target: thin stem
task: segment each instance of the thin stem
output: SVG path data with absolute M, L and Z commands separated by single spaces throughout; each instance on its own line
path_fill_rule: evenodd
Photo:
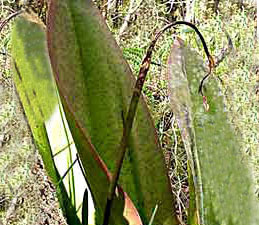
M 179 25 L 186 25 L 194 29 L 200 38 L 205 51 L 207 57 L 209 61 L 210 71 L 214 64 L 213 59 L 209 53 L 206 43 L 202 35 L 194 24 L 188 22 L 182 21 L 177 21 L 167 25 L 158 32 L 155 36 L 148 49 L 145 57 L 142 63 L 135 86 L 131 100 L 128 112 L 123 128 L 123 135 L 119 147 L 119 156 L 117 160 L 115 170 L 112 176 L 111 182 L 109 187 L 104 217 L 103 225 L 109 225 L 109 220 L 116 187 L 118 182 L 121 169 L 128 144 L 129 138 L 133 123 L 136 112 L 137 107 L 139 100 L 143 87 L 147 73 L 149 69 L 151 62 L 151 57 L 156 43 L 160 36 L 167 30 L 172 27 Z
M 0 27 L 0 34 L 5 25 L 7 25 L 10 20 L 15 17 L 19 15 L 23 12 L 24 12 L 24 10 L 20 10 L 18 11 L 13 13 L 9 15 L 6 19 L 1 22 Z
M 85 180 L 87 183 L 88 187 L 90 187 L 87 181 L 87 178 L 85 173 L 84 168 L 80 160 L 78 153 L 76 153 L 76 156 L 78 160 L 79 166 L 83 175 Z
M 54 158 L 61 153 L 65 151 L 68 147 L 68 146 L 72 146 L 71 145 L 75 143 L 73 142 L 69 142 L 71 143 L 67 143 L 69 144 L 67 145 L 59 150 L 59 151 L 54 154 L 53 157 Z
M 16 11 L 10 7 L 7 6 L 3 6 L 2 9 L 5 10 L 9 11 L 13 13 Z
M 76 158 L 73 163 L 72 163 L 64 174 L 60 179 L 57 184 L 58 186 L 60 184 L 69 172 L 73 167 L 78 160 L 78 158 Z
M 64 130 L 65 135 L 68 146 L 67 146 L 69 151 L 68 158 L 68 165 L 72 163 L 72 152 L 71 145 L 69 142 L 69 136 L 68 131 L 66 125 L 64 116 L 65 116 L 63 111 L 62 108 L 61 100 L 60 99 L 57 86 L 55 85 L 56 92 L 58 97 L 58 103 L 59 111 L 61 118 L 62 123 Z M 73 203 L 75 207 L 76 205 L 75 188 L 74 173 L 73 168 L 71 168 L 71 172 L 68 180 L 69 186 L 69 193 L 72 200 L 72 204 Z
M 153 41 L 150 46 L 144 59 L 141 66 L 137 81 L 136 82 L 129 109 L 125 123 L 123 129 L 123 134 L 119 147 L 119 156 L 117 161 L 116 164 L 115 170 L 110 184 L 105 211 L 103 225 L 108 225 L 109 223 L 109 219 L 111 211 L 112 203 L 114 196 L 115 190 L 118 180 L 126 150 L 128 143 L 129 137 L 131 130 L 137 107 L 145 79 L 150 65 L 152 52 L 153 52 L 154 46 L 156 41 Z
M 195 31 L 198 35 L 201 40 L 204 50 L 208 59 L 209 65 L 209 71 L 207 75 L 205 76 L 204 77 L 200 83 L 199 90 L 199 94 L 200 92 L 203 97 L 203 87 L 204 81 L 208 78 L 211 73 L 212 69 L 215 65 L 214 59 L 213 58 L 210 54 L 208 50 L 208 48 L 204 39 L 202 35 L 198 29 L 195 25 L 189 22 L 183 21 L 177 21 L 173 23 L 171 23 L 167 25 L 159 32 L 157 34 L 155 37 L 155 41 L 156 40 L 168 29 L 177 25 L 186 25 L 190 27 L 195 30 Z
M 150 221 L 148 225 L 153 225 L 153 222 L 158 209 L 158 205 L 157 203 L 153 211 Z

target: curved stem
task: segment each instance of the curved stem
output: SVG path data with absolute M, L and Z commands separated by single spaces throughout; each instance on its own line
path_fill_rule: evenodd
M 10 20 L 15 17 L 19 15 L 23 12 L 24 12 L 24 10 L 20 10 L 18 11 L 13 13 L 9 15 L 6 19 L 1 22 L 0 27 L 0 33 L 6 24 L 7 25 Z
M 134 89 L 129 108 L 125 123 L 123 129 L 123 135 L 119 147 L 119 156 L 117 160 L 115 170 L 112 176 L 112 179 L 109 188 L 104 216 L 103 225 L 109 225 L 109 219 L 111 211 L 113 199 L 115 194 L 115 190 L 118 182 L 119 177 L 127 147 L 128 147 L 128 142 L 133 123 L 136 111 L 140 96 L 142 91 L 146 76 L 150 66 L 151 62 L 151 57 L 156 43 L 160 36 L 167 30 L 178 25 L 186 25 L 190 27 L 195 30 L 202 42 L 202 44 L 209 62 L 210 72 L 214 65 L 214 61 L 212 57 L 209 53 L 206 43 L 202 35 L 194 24 L 184 21 L 177 21 L 167 25 L 158 32 L 155 36 L 148 49 L 145 57 L 142 62 L 136 83 Z M 204 80 L 209 76 L 207 75 L 205 79 Z M 202 85 L 201 88 L 202 90 Z
M 162 30 L 157 33 L 155 37 L 155 41 L 168 29 L 177 25 L 186 25 L 190 27 L 195 30 L 195 31 L 198 35 L 201 41 L 205 52 L 209 63 L 209 71 L 207 75 L 201 80 L 199 88 L 199 94 L 200 92 L 203 97 L 203 87 L 204 81 L 208 78 L 211 73 L 212 69 L 215 65 L 214 59 L 213 58 L 210 54 L 207 46 L 205 40 L 200 32 L 197 27 L 193 24 L 189 22 L 183 21 L 177 21 L 172 23 L 171 23 L 165 26 Z

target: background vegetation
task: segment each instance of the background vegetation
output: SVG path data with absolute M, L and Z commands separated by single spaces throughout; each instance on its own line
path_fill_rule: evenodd
M 233 44 L 233 49 L 224 59 L 217 68 L 213 76 L 218 76 L 223 82 L 221 89 L 226 97 L 225 102 L 226 107 L 231 111 L 230 119 L 237 133 L 242 135 L 242 151 L 252 165 L 256 186 L 255 193 L 259 200 L 259 167 L 258 138 L 258 117 L 257 113 L 258 95 L 259 51 L 256 41 L 256 8 L 252 1 L 213 1 L 197 0 L 193 11 L 187 9 L 188 1 L 137 0 L 111 1 L 100 0 L 96 2 L 106 19 L 108 24 L 135 74 L 138 72 L 141 61 L 150 42 L 156 31 L 170 21 L 190 19 L 198 26 L 205 38 L 212 54 L 216 56 L 220 55 L 228 45 L 228 40 L 225 31 L 229 34 Z M 65 224 L 64 220 L 60 214 L 53 192 L 53 188 L 43 171 L 41 162 L 35 150 L 32 139 L 15 92 L 10 71 L 10 23 L 1 33 L 1 63 L 0 86 L 0 176 L 0 214 L 3 222 L 14 224 Z M 179 36 L 187 41 L 192 47 L 201 52 L 201 44 L 192 31 L 186 28 L 169 31 L 158 43 L 144 91 L 149 107 L 155 120 L 155 124 L 162 144 L 170 173 L 171 182 L 177 201 L 177 214 L 184 225 L 186 221 L 186 209 L 189 197 L 189 188 L 187 174 L 186 155 L 174 115 L 170 110 L 166 74 L 166 62 L 174 37 Z M 44 22 L 47 6 L 45 1 L 26 1 L 41 17 Z M 1 22 L 9 15 L 11 10 L 18 10 L 21 6 L 23 1 L 17 1 L 11 5 L 5 2 L 6 7 L 1 16 Z M 36 197 L 40 194 L 41 198 Z

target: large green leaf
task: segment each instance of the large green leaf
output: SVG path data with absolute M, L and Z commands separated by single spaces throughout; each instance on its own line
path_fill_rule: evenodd
M 118 153 L 118 147 L 122 134 L 123 122 L 126 115 L 135 80 L 127 64 L 124 60 L 121 52 L 98 11 L 90 0 L 58 0 L 51 1 L 48 22 L 48 42 L 51 61 L 62 100 L 70 127 L 76 143 L 79 154 L 88 176 L 89 181 L 95 200 L 98 209 L 101 215 L 104 211 L 109 182 L 96 179 L 93 174 L 99 173 L 97 167 L 92 168 L 88 163 L 90 155 L 100 156 L 109 169 L 113 173 Z M 154 224 L 176 224 L 174 214 L 174 203 L 163 155 L 146 105 L 142 96 L 141 97 L 133 127 L 129 148 L 127 152 L 119 182 L 123 188 L 127 192 L 139 211 L 143 222 L 147 224 L 152 214 L 152 210 L 158 203 L 158 210 L 155 217 Z M 98 153 L 91 152 L 94 146 Z
M 185 149 L 187 154 L 188 164 L 190 168 L 188 171 L 190 177 L 189 182 L 190 189 L 193 190 L 192 184 L 194 185 L 195 193 L 190 193 L 190 197 L 189 220 L 195 221 L 196 210 L 198 209 L 198 213 L 199 217 L 203 217 L 203 203 L 202 198 L 203 198 L 201 177 L 200 170 L 200 165 L 195 144 L 193 127 L 192 118 L 192 106 L 191 97 L 189 91 L 189 84 L 186 73 L 184 57 L 180 46 L 183 45 L 183 41 L 179 38 L 178 38 L 172 47 L 169 59 L 168 60 L 168 77 L 169 81 L 170 101 L 173 112 L 176 117 L 178 125 L 180 129 Z M 194 204 L 197 207 L 193 207 Z
M 65 188 L 63 182 L 60 182 L 60 176 L 54 163 L 55 163 L 57 156 L 55 157 L 55 161 L 52 156 L 55 152 L 51 148 L 45 126 L 47 124 L 52 120 L 58 105 L 58 97 L 56 93 L 55 87 L 46 46 L 46 41 L 45 32 L 43 26 L 34 15 L 28 15 L 29 14 L 17 20 L 12 33 L 12 53 L 14 64 L 14 78 L 16 86 L 24 108 L 36 143 L 42 156 L 46 169 L 54 184 L 57 185 L 57 191 L 60 202 L 66 216 L 69 224 L 81 224 L 76 215 L 76 210 L 72 205 Z M 121 210 L 116 217 L 116 221 L 120 222 L 121 213 L 125 198 L 127 202 L 126 212 L 125 213 L 130 215 L 133 219 L 136 211 L 125 192 L 120 191 L 121 195 L 123 195 L 123 200 L 118 200 L 117 204 Z M 108 174 L 104 173 L 105 167 L 97 166 L 94 176 L 98 181 L 103 177 L 108 183 Z M 93 164 L 87 163 L 94 169 L 94 165 L 98 165 L 97 161 L 93 159 Z M 58 135 L 53 138 L 63 138 Z M 122 217 L 122 224 L 125 224 L 125 221 Z M 86 162 L 91 162 L 92 157 Z M 66 160 L 62 162 L 66 166 Z M 78 177 L 77 173 L 74 177 Z
M 32 15 L 27 14 L 16 19 L 12 32 L 12 54 L 14 75 L 14 79 L 17 90 L 24 109 L 36 144 L 42 157 L 47 172 L 54 184 L 58 184 L 56 187 L 57 193 L 61 206 L 69 224 L 77 225 L 81 224 L 76 215 L 76 210 L 72 205 L 62 181 L 59 183 L 60 176 L 55 166 L 45 126 L 45 122 L 51 115 L 55 107 L 58 103 L 57 97 L 51 71 L 49 59 L 47 52 L 45 32 L 41 23 Z
M 194 174 L 194 182 L 199 190 L 196 190 L 196 197 L 200 196 L 199 206 L 200 216 L 204 218 L 203 224 L 233 224 L 237 225 L 250 224 L 259 224 L 258 219 L 258 208 L 256 204 L 253 189 L 252 175 L 249 169 L 248 162 L 240 149 L 240 137 L 233 130 L 223 102 L 223 96 L 220 91 L 218 85 L 218 80 L 212 76 L 206 84 L 204 92 L 208 99 L 209 109 L 207 112 L 204 106 L 202 98 L 198 93 L 199 84 L 206 71 L 203 66 L 203 60 L 196 52 L 184 46 L 184 42 L 177 40 L 173 45 L 169 59 L 168 70 L 170 85 L 172 108 L 178 120 L 189 159 L 192 162 Z

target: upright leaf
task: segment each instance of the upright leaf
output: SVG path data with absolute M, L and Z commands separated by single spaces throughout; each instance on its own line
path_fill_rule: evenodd
M 169 79 L 175 80 L 170 84 L 172 108 L 177 116 L 180 127 L 187 152 L 191 150 L 191 154 L 198 154 L 197 160 L 199 157 L 203 190 L 201 199 L 204 204 L 204 219 L 203 224 L 233 224 L 237 225 L 250 224 L 259 224 L 258 217 L 258 206 L 255 201 L 255 197 L 252 191 L 253 185 L 249 168 L 248 163 L 240 149 L 240 138 L 232 129 L 223 101 L 223 97 L 219 90 L 217 80 L 218 79 L 212 78 L 207 82 L 204 92 L 208 99 L 209 111 L 206 111 L 203 105 L 201 96 L 198 93 L 199 84 L 203 76 L 206 74 L 201 57 L 195 52 L 184 46 L 183 42 L 176 41 L 172 49 L 169 60 Z M 178 58 L 176 61 L 171 60 Z M 194 182 L 196 181 L 194 175 Z
M 91 149 L 80 143 L 81 141 L 91 143 L 98 152 L 91 155 L 100 155 L 110 171 L 114 171 L 118 148 L 122 133 L 123 124 L 129 104 L 135 80 L 127 64 L 123 59 L 121 52 L 98 11 L 90 0 L 77 0 L 73 1 L 65 0 L 51 1 L 48 22 L 48 42 L 50 56 L 56 79 L 71 130 L 78 146 L 79 154 L 88 176 L 89 182 L 92 190 L 96 191 L 98 186 L 102 191 L 102 195 L 96 194 L 95 202 L 102 215 L 105 206 L 103 202 L 107 195 L 108 183 L 105 185 L 91 175 L 97 168 L 90 168 L 85 161 L 87 153 Z M 148 110 L 143 98 L 141 97 L 133 127 L 130 145 L 123 167 L 119 182 L 132 199 L 138 210 L 144 223 L 147 223 L 152 214 L 152 209 L 158 204 L 158 209 L 153 224 L 176 224 L 173 214 L 174 204 L 163 156 Z
M 190 216 L 198 215 L 198 220 L 203 220 L 203 197 L 201 177 L 200 170 L 200 165 L 196 147 L 195 136 L 192 119 L 192 105 L 189 84 L 186 73 L 185 64 L 185 59 L 182 50 L 181 46 L 185 44 L 183 42 L 179 37 L 174 43 L 172 47 L 170 55 L 168 61 L 168 76 L 169 82 L 170 100 L 173 112 L 175 114 L 179 128 L 180 128 L 182 138 L 187 155 L 188 163 L 190 170 L 188 170 L 189 175 L 193 180 L 189 185 L 191 188 L 194 184 L 195 193 L 190 193 L 191 197 L 190 201 L 190 205 L 192 209 L 190 207 Z M 195 213 L 196 209 L 198 209 L 198 214 Z M 197 207 L 193 207 L 194 203 Z
M 51 70 L 50 65 L 49 58 L 47 53 L 45 32 L 43 26 L 34 15 L 27 14 L 16 19 L 12 32 L 12 54 L 14 75 L 14 79 L 17 90 L 24 109 L 36 144 L 42 157 L 47 172 L 54 184 L 58 184 L 60 176 L 55 166 L 46 130 L 44 123 L 51 115 L 55 107 L 58 103 Z M 76 215 L 76 210 L 71 204 L 65 188 L 62 182 L 61 182 L 56 187 L 58 197 L 65 215 L 67 218 L 69 224 L 77 225 L 81 224 Z

